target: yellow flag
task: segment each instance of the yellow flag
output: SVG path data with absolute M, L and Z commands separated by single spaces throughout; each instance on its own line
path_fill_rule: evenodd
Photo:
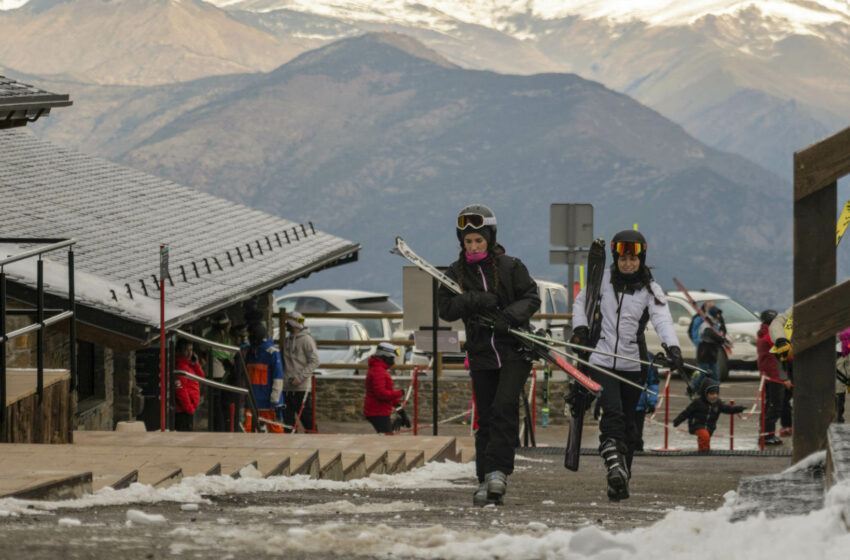
M 848 200 L 845 205 L 843 210 L 837 222 L 836 233 L 836 246 L 839 244 L 846 230 L 850 224 L 850 200 Z

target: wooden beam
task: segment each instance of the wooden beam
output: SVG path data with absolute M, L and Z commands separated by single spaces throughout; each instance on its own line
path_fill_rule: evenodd
M 795 153 L 794 158 L 794 200 L 797 201 L 818 191 L 850 173 L 850 128 L 846 128 L 834 135 Z
M 800 302 L 795 303 L 793 314 L 795 323 L 792 344 L 794 353 L 797 354 L 812 347 L 820 342 L 833 339 L 836 333 L 850 326 L 850 279 L 823 291 Z
M 794 199 L 794 298 L 795 304 L 834 286 L 836 275 L 835 221 L 824 218 L 836 216 L 837 183 L 833 181 L 825 187 L 812 190 L 806 197 Z M 834 419 L 834 394 L 835 360 L 834 344 L 831 340 L 821 342 L 801 352 L 795 352 L 793 366 L 794 383 L 793 440 L 793 457 L 795 462 L 826 447 L 827 439 L 827 428 Z M 805 332 L 816 327 L 810 323 L 810 316 L 798 317 L 795 310 L 793 342 L 800 330 Z M 795 186 L 799 176 L 795 168 Z M 815 160 L 812 170 L 819 164 Z

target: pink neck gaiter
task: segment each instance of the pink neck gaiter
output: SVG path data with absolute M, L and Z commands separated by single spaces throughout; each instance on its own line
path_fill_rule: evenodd
M 486 259 L 488 255 L 488 252 L 473 254 L 466 252 L 465 257 L 467 263 L 472 264 L 478 263 Z

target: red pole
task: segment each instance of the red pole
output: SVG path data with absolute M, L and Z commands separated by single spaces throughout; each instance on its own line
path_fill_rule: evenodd
M 165 341 L 164 315 L 165 311 L 165 275 L 162 269 L 162 262 L 165 246 L 161 244 L 160 249 L 160 259 L 161 263 L 160 278 L 160 310 L 161 314 L 160 321 L 160 362 L 161 370 L 160 374 L 161 398 L 160 416 L 161 424 L 161 431 L 165 431 L 166 421 L 166 364 Z
M 316 385 L 315 376 L 311 376 L 312 410 L 312 425 L 311 429 L 315 434 L 317 426 L 316 419 Z
M 668 443 L 669 425 L 668 427 L 669 419 L 669 383 L 665 388 L 665 418 L 664 422 L 665 426 L 664 435 L 664 448 L 667 449 L 669 448 Z
M 765 421 L 765 390 L 766 382 L 762 384 L 760 410 L 760 433 L 759 438 L 760 446 L 760 450 L 764 451 L 765 447 L 764 439 Z
M 730 417 L 730 450 L 734 450 L 734 413 Z M 730 405 L 734 407 L 734 400 L 730 400 Z
M 414 387 L 414 407 L 413 434 L 418 436 L 418 375 L 419 371 L 418 367 L 414 369 L 412 382 Z

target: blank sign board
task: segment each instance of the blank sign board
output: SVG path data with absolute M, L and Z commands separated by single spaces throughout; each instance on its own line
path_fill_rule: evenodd
M 593 240 L 593 204 L 568 204 L 552 203 L 550 207 L 550 244 L 555 247 L 589 247 Z
M 415 266 L 403 266 L 403 329 L 414 331 L 419 330 L 423 327 L 432 325 L 432 277 Z M 439 320 L 439 326 L 448 327 L 455 331 L 464 329 L 462 321 L 448 322 Z M 443 272 L 446 267 L 440 267 Z

